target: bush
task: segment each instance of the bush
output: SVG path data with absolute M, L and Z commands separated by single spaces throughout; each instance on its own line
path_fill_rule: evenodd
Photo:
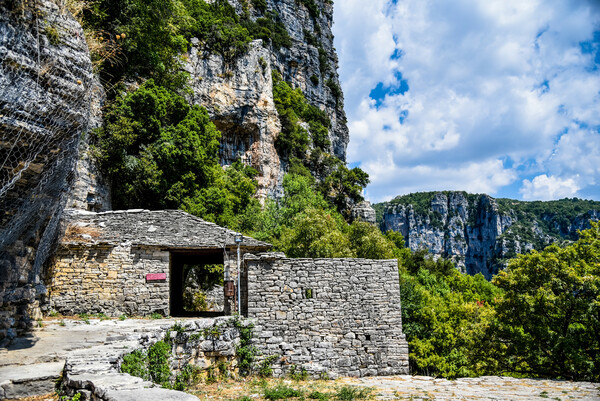
M 284 383 L 279 383 L 276 387 L 272 388 L 264 388 L 264 398 L 268 400 L 277 400 L 286 399 L 292 397 L 299 397 L 303 395 L 302 391 L 294 389 L 283 384 Z

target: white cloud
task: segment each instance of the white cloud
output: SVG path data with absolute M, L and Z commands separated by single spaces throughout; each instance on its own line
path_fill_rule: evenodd
M 402 193 L 442 190 L 463 190 L 473 193 L 492 193 L 496 187 L 506 185 L 515 180 L 515 173 L 509 169 L 504 169 L 500 160 L 491 160 L 480 163 L 470 163 L 456 166 L 451 169 L 429 165 L 420 165 L 410 166 L 394 165 L 392 160 L 388 158 L 382 162 L 368 163 L 363 167 L 371 173 L 373 184 L 368 187 L 367 196 L 372 197 L 371 191 L 380 194 L 383 198 L 390 199 Z
M 597 132 L 600 122 L 600 72 L 592 69 L 594 54 L 583 53 L 579 43 L 591 40 L 600 28 L 600 8 L 586 1 L 457 0 L 450 2 L 435 2 L 431 0 L 401 0 L 394 6 L 385 1 L 337 0 L 334 29 L 340 60 L 340 74 L 345 95 L 351 139 L 348 151 L 348 161 L 357 162 L 372 176 L 368 194 L 372 201 L 380 201 L 396 195 L 422 190 L 461 189 L 505 196 L 519 196 L 502 190 L 508 185 L 523 182 L 522 197 L 542 191 L 559 197 L 575 188 L 584 192 L 600 180 L 599 161 L 586 150 L 600 148 L 600 138 Z M 395 84 L 395 72 L 401 72 L 410 89 L 403 94 L 390 94 L 376 104 L 368 94 L 380 81 L 387 85 Z M 403 52 L 401 59 L 390 59 L 395 50 Z M 532 181 L 522 179 L 537 175 Z
M 523 186 L 520 191 L 522 194 L 524 200 L 548 200 L 557 199 L 574 196 L 580 188 L 578 186 L 573 178 L 562 179 L 544 174 L 536 177 L 532 180 L 523 179 Z

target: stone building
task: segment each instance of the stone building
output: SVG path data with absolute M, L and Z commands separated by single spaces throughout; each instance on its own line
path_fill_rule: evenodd
M 183 307 L 184 266 L 203 265 L 222 265 L 233 281 L 237 276 L 237 246 L 234 231 L 223 228 L 178 210 L 163 210 L 159 211 L 137 210 L 115 211 L 99 213 L 69 210 L 64 221 L 64 231 L 47 277 L 50 306 L 59 313 L 69 315 L 84 313 L 104 313 L 111 316 L 128 315 L 149 315 L 153 313 L 176 316 L 189 314 Z M 250 252 L 263 252 L 270 249 L 272 245 L 244 236 L 240 246 L 241 255 Z M 230 312 L 235 298 L 235 291 L 230 291 L 221 314 Z
M 399 280 L 396 260 L 334 259 L 290 259 L 279 253 L 266 253 L 272 245 L 244 236 L 240 246 L 240 281 L 239 292 L 221 282 L 224 307 L 207 315 L 228 315 L 240 308 L 243 316 L 251 318 L 255 327 L 253 342 L 263 357 L 274 356 L 274 372 L 276 376 L 283 376 L 292 369 L 303 369 L 313 376 L 358 376 L 408 374 L 408 346 L 402 329 Z M 175 316 L 203 315 L 185 309 L 183 299 L 186 265 L 223 265 L 222 275 L 229 275 L 233 285 L 238 279 L 236 233 L 177 210 L 152 211 L 134 210 L 96 213 L 70 210 L 65 220 L 64 231 L 48 276 L 49 305 L 61 314 L 100 313 L 115 316 L 123 314 L 146 315 L 153 313 Z

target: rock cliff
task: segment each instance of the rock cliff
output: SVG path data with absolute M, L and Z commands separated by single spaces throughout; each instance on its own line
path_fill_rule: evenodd
M 396 198 L 390 202 L 375 206 L 379 211 L 379 221 L 383 230 L 394 230 L 402 233 L 408 246 L 413 250 L 424 248 L 429 250 L 432 254 L 453 260 L 460 271 L 470 274 L 482 273 L 488 280 L 505 265 L 508 259 L 534 249 L 539 250 L 550 244 L 576 240 L 578 231 L 589 227 L 589 220 L 598 220 L 600 216 L 600 202 L 585 201 L 576 199 L 569 199 L 547 202 L 523 202 L 507 199 L 495 199 L 487 195 L 475 195 L 462 192 L 430 192 L 413 194 Z
M 331 29 L 333 21 L 333 3 L 328 0 L 316 0 L 312 3 L 317 8 L 309 8 L 297 0 L 267 0 L 265 12 L 252 7 L 252 2 L 229 0 L 239 13 L 247 6 L 253 20 L 272 12 L 283 25 L 291 38 L 291 44 L 277 49 L 261 40 L 252 41 L 249 52 L 232 62 L 227 62 L 222 55 L 204 53 L 195 46 L 191 49 L 187 69 L 191 76 L 190 82 L 193 90 L 192 102 L 207 108 L 212 119 L 223 134 L 221 153 L 221 164 L 230 164 L 238 157 L 259 171 L 259 197 L 278 196 L 281 191 L 280 185 L 287 166 L 277 153 L 274 143 L 281 130 L 279 119 L 274 103 L 272 89 L 272 72 L 276 71 L 295 88 L 300 88 L 309 103 L 327 112 L 332 124 L 329 130 L 330 152 L 344 162 L 349 136 L 337 71 L 337 57 L 333 44 L 333 35 Z
M 0 339 L 13 336 L 31 324 L 31 319 L 39 315 L 38 302 L 45 292 L 42 282 L 42 267 L 52 250 L 57 227 L 73 178 L 73 172 L 78 156 L 79 138 L 89 127 L 93 113 L 92 106 L 98 86 L 94 79 L 88 50 L 81 27 L 64 8 L 51 1 L 43 0 L 35 1 L 14 0 L 0 3 L 0 158 L 2 164 L 0 168 Z

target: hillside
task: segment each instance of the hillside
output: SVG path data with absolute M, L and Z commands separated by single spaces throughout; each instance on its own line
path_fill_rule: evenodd
M 400 232 L 405 238 L 408 247 L 412 250 L 426 248 L 433 254 L 453 260 L 461 271 L 471 274 L 481 273 L 489 279 L 502 268 L 509 259 L 533 249 L 540 250 L 551 244 L 560 244 L 578 239 L 577 230 L 589 228 L 589 220 L 597 220 L 600 216 L 600 202 L 584 200 L 575 198 L 544 202 L 540 201 L 526 202 L 508 199 L 496 199 L 484 194 L 469 194 L 465 192 L 444 191 L 417 193 L 397 197 L 391 201 L 374 205 L 377 212 L 377 221 L 383 231 L 392 230 Z
M 60 234 L 60 223 L 65 207 L 99 212 L 114 209 L 183 209 L 199 217 L 243 232 L 257 231 L 262 201 L 284 197 L 284 177 L 289 171 L 306 178 L 306 184 L 347 217 L 353 204 L 362 201 L 361 192 L 369 177 L 363 172 L 345 167 L 348 131 L 337 70 L 338 62 L 333 43 L 333 2 L 329 0 L 115 0 L 88 1 L 44 0 L 33 2 L 18 0 L 0 3 L 0 151 L 4 160 L 0 188 L 0 301 L 7 313 L 0 317 L 0 323 L 19 327 L 19 331 L 31 325 L 31 317 L 39 315 L 48 263 Z M 15 336 L 14 329 L 0 331 L 0 335 Z

